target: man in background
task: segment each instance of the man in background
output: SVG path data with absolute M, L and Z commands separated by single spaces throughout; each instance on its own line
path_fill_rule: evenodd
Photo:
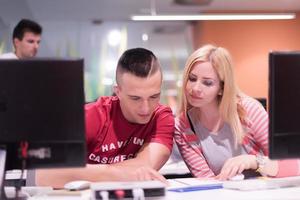
M 15 51 L 13 52 L 7 53 L 0 55 L 0 59 L 24 59 L 31 58 L 35 57 L 38 51 L 39 45 L 41 40 L 42 28 L 39 24 L 31 20 L 26 19 L 22 19 L 16 26 L 13 31 L 13 35 L 12 38 L 13 44 Z

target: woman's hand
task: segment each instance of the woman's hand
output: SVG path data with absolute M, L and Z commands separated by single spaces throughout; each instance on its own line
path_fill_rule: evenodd
M 228 159 L 223 166 L 219 175 L 216 176 L 217 179 L 222 180 L 226 180 L 234 176 L 243 172 L 244 170 L 249 169 L 257 169 L 258 165 L 257 167 L 256 156 L 254 155 L 242 155 L 238 156 Z

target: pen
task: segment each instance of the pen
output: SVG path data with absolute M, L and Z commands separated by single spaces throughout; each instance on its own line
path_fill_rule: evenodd
M 177 192 L 190 192 L 195 191 L 206 190 L 217 189 L 221 189 L 223 188 L 222 184 L 211 184 L 207 185 L 198 185 L 185 187 L 173 189 L 169 189 L 168 191 Z

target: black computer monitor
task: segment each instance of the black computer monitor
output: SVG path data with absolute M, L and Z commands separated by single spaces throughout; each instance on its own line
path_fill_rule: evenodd
M 26 169 L 41 168 L 85 166 L 86 160 L 86 152 L 84 116 L 83 59 L 39 59 L 37 60 L 0 60 L 0 166 L 1 190 L 3 187 L 4 171 L 10 169 L 20 169 L 25 167 Z
M 269 125 L 269 146 L 270 158 L 276 159 L 293 158 L 300 158 L 300 52 L 273 52 L 269 54 L 269 116 L 270 120 Z

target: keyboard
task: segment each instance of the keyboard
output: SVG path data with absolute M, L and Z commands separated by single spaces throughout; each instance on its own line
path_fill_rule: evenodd
M 238 181 L 225 181 L 223 184 L 223 188 L 229 189 L 242 190 L 256 190 L 275 189 L 280 188 L 291 187 L 300 186 L 300 176 L 293 176 L 295 177 L 275 178 L 265 178 L 267 177 L 254 178 Z

